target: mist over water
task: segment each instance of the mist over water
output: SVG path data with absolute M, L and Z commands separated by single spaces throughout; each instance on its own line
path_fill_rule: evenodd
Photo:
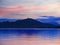
M 60 30 L 58 29 L 28 29 L 30 30 L 26 29 L 1 29 L 0 32 L 0 44 L 3 45 L 60 45 Z

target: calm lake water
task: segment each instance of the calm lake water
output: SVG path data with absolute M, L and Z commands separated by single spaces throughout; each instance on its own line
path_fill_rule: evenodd
M 31 36 L 35 36 L 48 37 L 53 38 L 60 37 L 60 29 L 54 28 L 1 28 L 0 31 L 0 38 L 4 39 L 2 38 L 15 37 L 21 37 L 23 35 L 27 35 L 28 37 Z
M 54 28 L 17 28 L 19 29 L 15 28 L 4 28 L 2 29 L 1 27 L 0 32 L 0 45 L 60 45 L 60 29 Z

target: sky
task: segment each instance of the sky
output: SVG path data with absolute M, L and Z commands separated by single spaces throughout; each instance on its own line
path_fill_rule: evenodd
M 17 19 L 30 18 L 37 18 L 41 16 L 51 16 L 60 17 L 60 0 L 0 0 L 0 18 L 4 18 Z

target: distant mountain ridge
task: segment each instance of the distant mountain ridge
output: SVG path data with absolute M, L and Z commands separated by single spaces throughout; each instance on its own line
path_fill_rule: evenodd
M 47 23 L 55 25 L 58 25 L 56 26 L 60 25 L 60 17 L 48 16 L 39 16 L 41 17 L 34 19 L 36 20 L 43 23 Z M 3 18 L 5 19 L 0 18 L 0 22 L 7 22 L 5 21 L 11 22 L 15 22 L 17 20 L 24 20 L 22 19 L 9 19 Z
M 36 19 L 36 20 L 41 22 L 46 23 L 57 25 L 59 25 L 60 23 L 59 24 L 60 20 L 60 17 L 48 16 L 43 16 Z
M 26 18 L 28 19 L 21 20 L 17 20 L 14 22 L 7 22 L 9 21 L 4 22 L 0 22 L 0 28 L 56 28 L 57 26 L 52 24 L 44 23 L 38 21 L 30 18 Z

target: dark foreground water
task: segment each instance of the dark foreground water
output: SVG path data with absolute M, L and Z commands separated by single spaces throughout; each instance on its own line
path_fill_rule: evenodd
M 60 45 L 60 29 L 52 28 L 18 28 L 20 29 L 14 28 L 8 28 L 2 29 L 1 27 L 0 32 L 0 45 Z
M 22 35 L 33 36 L 33 35 L 37 36 L 48 37 L 53 38 L 60 37 L 60 29 L 52 28 L 18 28 L 20 29 L 14 28 L 7 28 L 3 29 L 0 29 L 0 38 L 5 38 L 17 36 L 21 37 Z

